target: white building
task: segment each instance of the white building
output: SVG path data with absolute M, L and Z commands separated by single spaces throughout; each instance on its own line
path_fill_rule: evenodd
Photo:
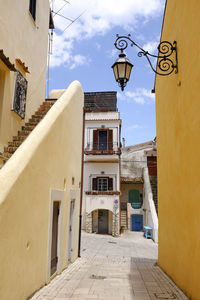
M 121 226 L 132 231 L 142 231 L 144 226 L 148 226 L 152 228 L 153 238 L 156 243 L 158 240 L 158 216 L 156 211 L 157 207 L 157 162 L 156 158 L 157 154 L 154 141 L 151 141 L 126 147 L 124 146 L 121 150 L 121 194 L 120 198 L 121 216 Z
M 90 233 L 94 232 L 99 233 L 107 233 L 115 236 L 119 235 L 119 215 L 120 181 L 120 138 L 121 124 L 120 115 L 115 104 L 117 103 L 116 92 L 94 92 L 92 93 L 85 93 L 85 99 L 84 103 L 85 109 L 85 130 L 84 153 L 84 171 L 83 194 L 83 207 L 82 211 L 83 217 L 83 229 Z

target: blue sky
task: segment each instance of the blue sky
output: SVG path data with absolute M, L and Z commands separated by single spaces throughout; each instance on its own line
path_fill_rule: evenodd
M 125 92 L 122 92 L 115 81 L 111 67 L 119 53 L 114 46 L 114 42 L 116 38 L 116 34 L 124 35 L 131 34 L 132 39 L 146 50 L 155 53 L 160 37 L 165 0 L 68 0 L 52 0 L 53 10 L 56 11 L 63 7 L 59 13 L 69 19 L 73 20 L 83 13 L 83 15 L 73 24 L 68 20 L 57 15 L 54 18 L 55 27 L 53 39 L 53 53 L 50 59 L 50 89 L 64 89 L 74 80 L 80 81 L 84 92 L 113 91 L 118 91 L 118 107 L 122 121 L 122 137 L 125 137 L 126 145 L 131 145 L 151 140 L 156 136 L 155 115 L 155 102 L 154 95 L 150 93 L 154 85 L 155 74 L 151 70 L 145 58 L 138 58 L 136 47 L 128 47 L 125 52 L 127 56 L 134 66 L 130 80 L 125 88 Z

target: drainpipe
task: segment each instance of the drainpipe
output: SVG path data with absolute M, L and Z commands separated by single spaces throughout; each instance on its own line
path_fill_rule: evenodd
M 83 106 L 83 119 L 82 136 L 82 156 L 81 173 L 81 182 L 80 199 L 80 206 L 79 223 L 79 235 L 78 252 L 78 257 L 81 257 L 80 248 L 81 250 L 81 236 L 82 218 L 82 208 L 83 190 L 83 185 L 84 167 L 84 146 L 85 128 L 85 109 Z

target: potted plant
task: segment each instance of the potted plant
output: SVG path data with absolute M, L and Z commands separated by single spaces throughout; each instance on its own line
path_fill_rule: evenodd
M 121 226 L 120 228 L 120 232 L 121 234 L 124 233 L 125 227 L 126 226 Z

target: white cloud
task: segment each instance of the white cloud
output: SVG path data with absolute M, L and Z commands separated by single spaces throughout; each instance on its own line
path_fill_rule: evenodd
M 118 54 L 119 51 L 115 48 L 110 51 L 107 51 L 107 56 L 111 58 L 115 58 L 116 59 L 117 58 L 119 53 Z
M 128 125 L 127 130 L 132 130 L 139 129 L 143 128 L 143 126 L 136 124 L 130 126 L 129 127 Z
M 71 59 L 72 63 L 70 66 L 70 69 L 73 69 L 77 67 L 78 66 L 84 65 L 88 64 L 87 58 L 84 56 L 77 54 L 79 55 L 76 55 Z
M 89 39 L 95 36 L 104 35 L 110 30 L 116 26 L 120 26 L 125 29 L 135 29 L 142 17 L 144 22 L 150 18 L 159 15 L 163 8 L 164 0 L 124 0 L 123 2 L 119 0 L 74 0 L 69 4 L 68 4 L 58 13 L 72 20 L 76 19 L 82 13 L 84 14 L 65 31 L 63 30 L 72 23 L 70 21 L 57 15 L 54 16 L 54 21 L 57 32 L 57 36 L 55 39 L 53 46 L 53 54 L 51 62 L 51 66 L 57 66 L 64 64 L 70 67 L 72 57 L 74 56 L 74 42 L 79 42 L 84 39 Z M 54 11 L 57 11 L 66 3 L 62 0 L 56 0 L 54 3 Z M 78 61 L 83 65 L 83 60 Z M 85 58 L 84 63 L 87 61 Z M 80 55 L 78 52 L 76 55 Z
M 124 94 L 118 93 L 117 94 L 118 99 L 122 101 L 126 101 L 128 102 L 133 101 L 139 104 L 144 104 L 148 102 L 148 100 L 155 100 L 155 95 L 151 93 L 151 91 L 144 88 L 137 88 L 133 91 L 126 91 Z
M 156 53 L 157 54 L 158 52 L 157 48 L 159 43 L 156 41 L 152 41 L 154 42 L 149 42 L 144 45 L 143 48 L 145 50 L 152 54 Z

